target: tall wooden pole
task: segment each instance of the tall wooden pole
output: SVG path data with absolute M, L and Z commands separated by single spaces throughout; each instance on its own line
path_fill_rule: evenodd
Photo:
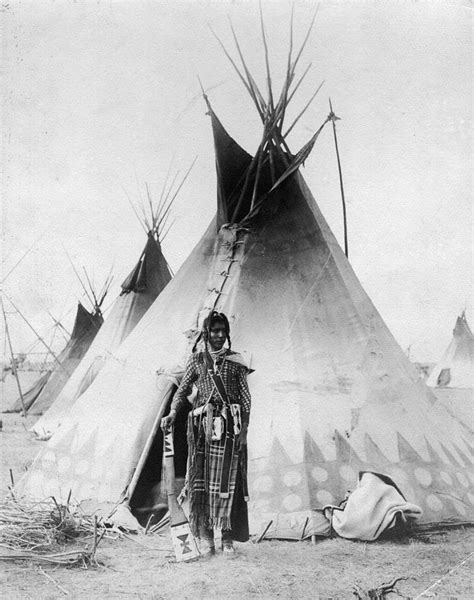
M 0 298 L 4 320 L 6 337 L 8 341 L 11 358 L 12 366 L 12 373 L 16 380 L 23 412 L 23 416 L 26 417 L 27 413 L 22 392 L 17 370 L 16 365 L 10 334 L 3 301 L 3 298 Z
M 69 371 L 67 370 L 61 362 L 58 357 L 53 351 L 46 343 L 44 340 L 36 331 L 23 314 L 15 304 L 11 298 L 4 292 L 4 295 L 9 301 L 15 310 L 25 322 L 27 325 L 33 332 L 36 336 L 39 342 L 43 344 L 54 359 L 57 363 L 59 367 L 69 375 L 70 375 Z M 2 307 L 3 305 L 3 299 L 2 301 Z
M 348 243 L 347 220 L 347 216 L 343 182 L 341 165 L 337 139 L 336 126 L 335 122 L 341 118 L 337 117 L 333 111 L 331 100 L 329 98 L 330 112 L 328 119 L 332 121 L 335 145 L 338 167 L 340 187 L 342 202 L 343 211 L 344 233 L 344 240 L 345 254 L 348 259 Z

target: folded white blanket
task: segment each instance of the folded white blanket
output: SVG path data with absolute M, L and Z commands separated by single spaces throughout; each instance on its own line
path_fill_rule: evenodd
M 398 515 L 403 521 L 419 519 L 422 514 L 421 508 L 414 504 L 407 502 L 403 495 L 394 482 L 386 475 L 370 472 L 360 472 L 357 488 L 350 494 L 343 508 L 330 505 L 324 507 L 325 516 L 331 520 L 334 531 L 340 536 L 345 538 L 371 541 L 377 539 L 385 529 L 393 528 L 397 521 Z

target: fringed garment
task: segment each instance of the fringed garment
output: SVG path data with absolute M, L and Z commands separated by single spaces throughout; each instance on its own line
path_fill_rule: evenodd
M 198 535 L 203 528 L 210 529 L 217 528 L 232 532 L 233 540 L 242 541 L 248 540 L 247 489 L 246 464 L 247 460 L 246 448 L 240 449 L 240 429 L 248 425 L 250 410 L 250 395 L 247 383 L 247 375 L 249 371 L 238 354 L 226 350 L 214 363 L 205 352 L 194 353 L 189 360 L 184 375 L 171 406 L 177 411 L 191 393 L 194 384 L 198 391 L 188 418 L 188 457 L 187 492 L 190 504 L 190 523 L 194 534 Z M 217 388 L 215 383 L 217 375 Z

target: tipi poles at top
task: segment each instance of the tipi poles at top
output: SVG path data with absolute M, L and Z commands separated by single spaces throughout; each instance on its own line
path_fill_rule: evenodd
M 230 25 L 236 47 L 247 78 L 249 89 L 259 112 L 262 122 L 264 122 L 269 111 L 268 105 L 265 101 L 263 96 L 250 71 L 248 68 L 242 53 L 239 42 L 231 21 L 230 20 Z
M 312 137 L 294 157 L 292 161 L 284 172 L 266 193 L 262 195 L 249 212 L 243 221 L 243 223 L 247 222 L 257 214 L 259 209 L 270 194 L 294 172 L 302 165 L 310 153 L 320 133 L 329 120 L 328 117 Z
M 91 309 L 97 314 L 101 314 L 101 307 L 107 294 L 113 279 L 111 274 L 112 268 L 109 272 L 105 280 L 99 295 L 96 294 L 95 287 L 92 283 L 84 266 L 83 269 L 86 281 L 90 289 L 88 289 L 78 272 L 71 258 L 65 248 L 64 249 L 65 253 L 70 263 L 73 270 L 76 275 L 83 290 L 91 306 Z
M 293 49 L 293 26 L 294 8 L 294 4 L 292 7 L 290 21 L 290 35 L 286 75 L 284 85 L 277 105 L 277 109 L 279 108 L 281 114 L 280 121 L 283 122 L 285 114 L 287 104 L 292 98 L 288 96 L 289 92 L 289 88 L 292 80 L 291 72 L 292 74 L 292 62 L 291 64 Z M 307 71 L 306 70 L 300 81 L 303 79 Z
M 89 278 L 87 271 L 83 265 L 83 271 L 87 282 L 89 287 L 89 291 L 84 284 L 82 284 L 82 279 L 81 282 L 82 286 L 91 305 L 95 310 L 99 309 L 98 305 L 97 304 L 97 300 L 94 289 Z
M 4 305 L 2 296 L 0 298 L 5 326 L 5 332 L 7 341 L 8 339 L 8 344 L 10 352 L 12 368 L 12 372 L 15 378 L 17 385 L 20 399 L 22 407 L 22 413 L 25 417 L 27 413 L 25 405 L 22 391 L 18 375 L 11 339 Z
M 108 293 L 114 277 L 112 274 L 113 269 L 113 265 L 112 265 L 106 278 L 97 298 L 96 302 L 101 310 L 104 300 Z
M 267 160 L 271 159 L 271 151 L 273 140 L 272 134 L 276 135 L 277 121 L 270 119 L 264 122 L 264 129 L 262 139 L 256 152 L 247 170 L 245 180 L 232 218 L 232 222 L 235 222 L 243 201 L 255 165 L 257 165 L 257 169 L 255 177 L 252 198 L 251 211 L 256 199 L 256 193 L 262 167 L 266 164 Z M 289 159 L 282 153 L 280 153 L 280 156 L 287 165 Z M 265 149 L 267 149 L 267 155 L 264 156 Z
M 147 199 L 149 208 L 152 216 L 152 222 L 153 223 L 149 224 L 145 221 L 149 230 L 154 230 L 156 225 L 156 216 L 154 212 L 153 204 L 149 188 L 147 182 L 145 182 L 145 186 Z
M 145 234 L 147 234 L 149 230 L 147 228 L 139 214 L 128 193 L 124 186 L 122 186 L 122 188 L 133 211 L 137 219 L 142 227 Z
M 340 187 L 343 211 L 344 237 L 345 254 L 348 259 L 348 240 L 347 221 L 346 204 L 345 199 L 341 165 L 339 153 L 335 122 L 341 118 L 337 117 L 333 111 L 331 100 L 329 98 L 330 112 L 328 119 L 332 121 L 333 130 L 335 145 L 339 176 Z
M 101 307 L 110 287 L 113 280 L 113 277 L 110 270 L 108 275 L 105 280 L 102 288 L 98 296 L 96 293 L 94 286 L 90 280 L 87 270 L 83 267 L 86 279 L 88 283 L 91 295 L 93 299 L 93 305 L 96 313 L 101 313 Z
M 55 318 L 49 310 L 47 310 L 48 313 L 51 318 L 52 319 L 55 326 L 55 330 L 57 328 L 61 329 L 60 330 L 66 342 L 71 335 L 71 334 L 63 325 L 59 320 Z
M 164 238 L 163 230 L 166 225 L 170 210 L 176 198 L 187 179 L 197 160 L 197 156 L 196 155 L 181 181 L 174 192 L 171 187 L 166 195 L 164 204 L 159 206 L 156 215 L 155 229 L 159 240 Z M 176 175 L 176 178 L 179 174 L 179 170 Z M 168 229 L 166 233 L 169 231 L 169 226 Z
M 268 103 L 270 111 L 274 112 L 274 105 L 272 87 L 270 68 L 269 59 L 269 54 L 267 42 L 266 38 L 262 7 L 261 2 L 259 2 L 260 16 L 260 20 L 262 37 L 264 48 L 265 60 L 267 76 Z
M 316 17 L 317 10 L 314 15 L 302 44 L 294 61 L 292 61 L 293 43 L 293 26 L 291 21 L 290 40 L 286 76 L 278 102 L 274 107 L 268 52 L 268 48 L 263 21 L 263 14 L 260 6 L 261 26 L 264 46 L 267 75 L 267 85 L 269 89 L 269 102 L 265 103 L 261 94 L 247 67 L 234 30 L 231 23 L 231 27 L 237 50 L 247 77 L 247 83 L 221 41 L 217 38 L 226 55 L 238 73 L 246 88 L 249 92 L 256 105 L 263 123 L 267 128 L 266 136 L 268 144 L 268 150 L 272 161 L 271 148 L 282 146 L 286 153 L 292 156 L 285 139 L 309 106 L 321 88 L 321 84 L 285 134 L 282 134 L 283 123 L 288 104 L 307 73 L 311 64 L 305 71 L 297 83 L 296 88 L 290 93 L 290 88 L 293 82 L 297 65 L 308 40 Z M 280 152 L 281 156 L 285 158 L 285 153 Z
M 253 100 L 261 118 L 263 119 L 263 114 L 262 109 L 257 100 L 254 94 L 254 91 L 247 82 L 234 61 L 225 47 L 223 43 L 210 26 L 210 28 L 212 33 L 220 45 L 223 51 L 231 64 L 234 68 L 239 77 Z
M 94 307 L 94 300 L 91 296 L 85 285 L 74 264 L 66 249 L 63 247 L 66 255 L 77 278 L 88 300 L 92 307 L 93 309 Z
M 310 35 L 314 24 L 317 13 L 317 9 L 312 19 L 305 37 L 296 57 L 296 58 L 292 63 L 293 43 L 293 8 L 290 23 L 290 45 L 288 54 L 287 71 L 285 80 L 276 110 L 277 117 L 279 121 L 279 126 L 278 128 L 281 133 L 286 112 L 286 108 L 304 79 L 311 66 L 311 62 L 307 67 L 290 95 L 290 88 L 294 80 L 296 68 Z
M 218 36 L 211 30 L 251 97 L 256 107 L 263 124 L 263 135 L 257 150 L 246 172 L 244 181 L 230 222 L 237 222 L 251 180 L 253 189 L 248 213 L 241 221 L 243 222 L 256 215 L 263 202 L 275 188 L 304 163 L 323 127 L 331 119 L 328 118 L 303 148 L 295 156 L 291 152 L 285 140 L 311 104 L 325 82 L 323 81 L 283 135 L 283 125 L 288 105 L 312 65 L 310 63 L 292 90 L 297 66 L 310 36 L 317 14 L 317 8 L 314 14 L 302 43 L 293 60 L 293 9 L 292 11 L 290 29 L 290 41 L 285 79 L 277 102 L 275 105 L 270 68 L 269 51 L 261 2 L 259 3 L 260 13 L 260 24 L 264 50 L 268 99 L 265 101 L 247 65 L 232 22 L 230 22 L 231 31 L 242 67 L 242 71 L 237 65 Z M 257 198 L 262 171 L 266 163 L 269 163 L 272 184 L 269 190 L 260 192 L 261 197 Z M 277 178 L 276 167 L 277 163 L 280 169 L 284 165 L 284 172 Z M 203 91 L 205 99 L 210 108 L 209 102 Z
M 318 9 L 316 9 L 307 31 L 306 35 L 295 59 L 294 62 L 291 62 L 293 43 L 293 10 L 292 10 L 290 30 L 290 46 L 288 58 L 288 62 L 286 80 L 281 94 L 279 104 L 281 101 L 281 116 L 279 126 L 280 133 L 282 131 L 284 119 L 286 113 L 286 109 L 309 70 L 311 66 L 311 62 L 307 67 L 293 90 L 289 95 L 290 88 L 294 79 L 297 65 L 309 38 L 311 32 L 317 15 Z M 293 124 L 290 129 L 291 130 L 313 100 L 319 90 L 319 87 L 318 89 Z M 283 140 L 288 135 L 289 131 L 283 136 Z
M 294 120 L 290 127 L 287 130 L 283 136 L 284 140 L 287 137 L 299 120 L 303 115 L 309 107 L 320 90 L 323 85 L 324 85 L 324 80 L 318 87 L 302 110 Z
M 140 208 L 143 215 L 140 217 L 139 213 L 126 190 L 124 190 L 128 200 L 137 218 L 146 234 L 152 234 L 157 242 L 162 241 L 165 236 L 169 231 L 171 225 L 167 226 L 167 223 L 172 205 L 189 175 L 197 159 L 197 155 L 183 177 L 179 180 L 180 171 L 178 170 L 173 176 L 171 182 L 169 182 L 171 171 L 172 163 L 170 163 L 161 191 L 159 200 L 155 207 L 148 184 L 145 181 L 145 186 L 148 208 L 150 212 L 150 217 L 147 216 L 145 208 L 141 203 Z M 140 260 L 142 259 L 144 254 L 142 253 Z M 166 227 L 166 233 L 163 232 Z M 179 181 L 178 185 L 176 186 L 177 181 Z

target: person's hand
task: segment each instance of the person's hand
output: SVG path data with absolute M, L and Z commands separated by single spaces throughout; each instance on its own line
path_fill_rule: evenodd
M 164 432 L 171 427 L 172 427 L 175 421 L 176 417 L 176 412 L 175 410 L 171 410 L 168 416 L 162 418 L 161 423 L 161 428 Z
M 247 436 L 248 426 L 244 425 L 239 435 L 239 449 L 242 449 L 246 448 L 247 444 Z

